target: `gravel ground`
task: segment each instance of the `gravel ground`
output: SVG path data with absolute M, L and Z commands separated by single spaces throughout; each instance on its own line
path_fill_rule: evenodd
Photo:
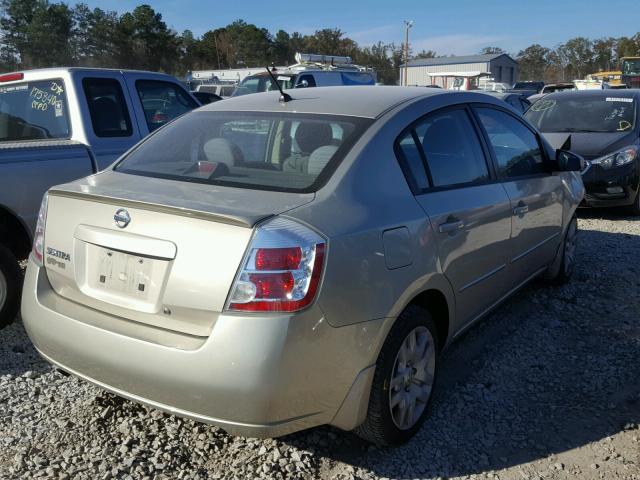
M 40 359 L 31 346 L 20 321 L 0 332 L 0 478 L 156 479 L 253 478 L 329 479 L 417 478 L 584 479 L 640 479 L 640 264 L 640 221 L 600 210 L 581 213 L 579 263 L 573 282 L 557 289 L 535 282 L 487 318 L 444 353 L 429 418 L 420 433 L 406 445 L 392 450 L 370 446 L 351 434 L 324 427 L 274 440 L 257 440 L 232 437 L 217 428 L 188 421 L 131 403 L 70 377 L 62 376 Z

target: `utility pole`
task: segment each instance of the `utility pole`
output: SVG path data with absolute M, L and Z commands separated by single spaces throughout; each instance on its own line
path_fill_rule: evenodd
M 404 58 L 405 56 L 404 78 L 403 85 L 406 86 L 408 82 L 407 77 L 408 70 L 409 52 L 409 30 L 413 25 L 414 22 L 405 20 L 404 22 L 405 28 L 405 42 L 404 47 L 405 53 Z

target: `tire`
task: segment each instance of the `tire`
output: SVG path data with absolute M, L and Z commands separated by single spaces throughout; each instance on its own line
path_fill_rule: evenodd
M 562 261 L 558 273 L 553 277 L 549 279 L 552 284 L 561 285 L 569 282 L 572 276 L 575 266 L 576 255 L 578 235 L 577 218 L 575 213 L 569 223 L 562 247 Z
M 378 358 L 373 379 L 366 420 L 353 431 L 363 439 L 381 446 L 397 445 L 406 442 L 418 431 L 425 419 L 435 379 L 439 349 L 437 342 L 437 331 L 429 312 L 419 306 L 411 305 L 404 310 L 387 336 Z M 412 357 L 410 338 L 415 333 L 415 343 Z M 424 342 L 425 348 L 420 356 L 420 345 Z M 407 359 L 412 371 L 406 369 Z M 396 403 L 392 408 L 392 397 Z M 410 407 L 413 402 L 413 412 Z
M 22 276 L 20 268 L 14 255 L 5 247 L 0 244 L 0 329 L 4 328 L 12 322 L 18 313 L 22 283 Z

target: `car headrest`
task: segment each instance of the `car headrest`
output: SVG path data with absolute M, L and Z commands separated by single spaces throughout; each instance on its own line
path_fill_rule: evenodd
M 301 122 L 296 130 L 295 139 L 298 146 L 303 153 L 309 154 L 318 148 L 325 145 L 329 145 L 332 143 L 333 135 L 332 130 L 330 125 L 326 123 L 312 122 Z
M 308 160 L 307 173 L 316 175 L 320 173 L 333 156 L 338 149 L 338 147 L 333 145 L 326 145 L 321 147 L 320 147 L 313 151 Z
M 232 166 L 240 164 L 244 161 L 242 152 L 239 147 L 227 139 L 223 138 L 213 138 L 204 144 L 203 149 L 207 160 L 211 162 L 222 163 Z

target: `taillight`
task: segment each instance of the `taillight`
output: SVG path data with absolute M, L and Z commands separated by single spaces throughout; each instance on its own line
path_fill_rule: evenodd
M 48 194 L 45 193 L 42 200 L 38 216 L 34 237 L 32 252 L 37 264 L 41 267 L 43 263 L 44 241 L 48 202 Z
M 8 82 L 12 81 L 21 80 L 25 77 L 23 73 L 10 73 L 8 74 L 0 75 L 0 82 Z
M 303 309 L 313 301 L 317 294 L 323 270 L 326 242 L 319 234 L 307 227 L 289 219 L 277 218 L 258 227 L 245 256 L 240 270 L 234 282 L 226 308 L 231 311 L 272 312 L 291 312 Z

